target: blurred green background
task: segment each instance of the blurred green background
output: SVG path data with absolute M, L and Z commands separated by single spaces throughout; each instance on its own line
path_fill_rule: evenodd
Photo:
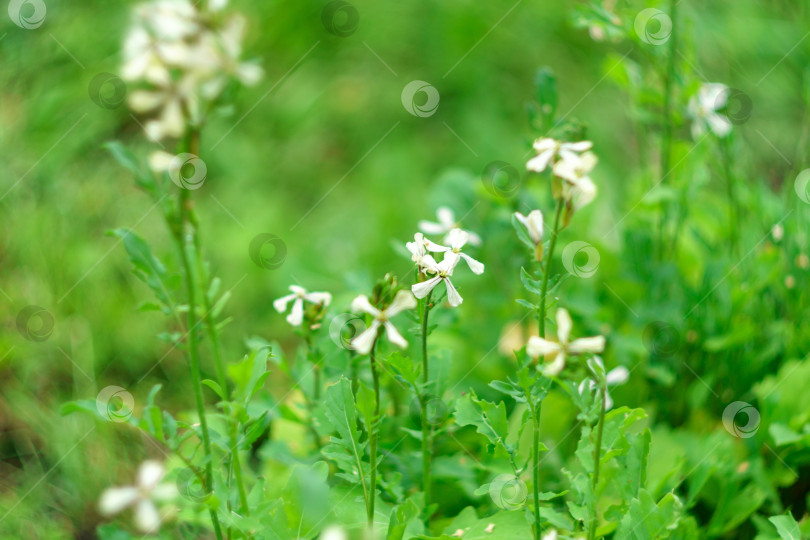
M 803 1 L 680 1 L 676 111 L 683 111 L 691 90 L 699 81 L 722 82 L 749 95 L 753 107 L 750 119 L 734 129 L 735 176 L 742 209 L 739 254 L 727 254 L 721 243 L 728 234 L 724 186 L 717 172 L 717 150 L 709 140 L 693 148 L 686 120 L 676 129 L 674 192 L 647 191 L 656 183 L 660 57 L 627 41 L 594 41 L 576 20 L 578 2 L 522 1 L 379 2 L 352 0 L 360 17 L 357 31 L 346 37 L 334 36 L 322 23 L 323 2 L 232 2 L 249 19 L 245 58 L 259 58 L 266 74 L 257 86 L 240 90 L 234 106 L 211 118 L 203 133 L 201 156 L 209 170 L 204 187 L 195 193 L 204 244 L 214 272 L 233 293 L 224 347 L 230 360 L 242 357 L 244 339 L 255 334 L 280 341 L 289 353 L 297 340 L 270 304 L 292 283 L 334 293 L 337 312 L 388 270 L 407 278 L 411 263 L 396 246 L 413 237 L 418 219 L 434 219 L 437 206 L 448 205 L 485 239 L 476 256 L 488 266 L 484 277 L 459 276 L 464 305 L 445 318 L 435 343 L 452 362 L 447 387 L 456 394 L 471 386 L 488 396 L 487 382 L 512 370 L 512 360 L 495 347 L 507 323 L 521 320 L 519 269 L 526 259 L 508 223 L 511 210 L 550 209 L 545 186 L 523 172 L 534 132 L 527 117 L 537 69 L 546 65 L 556 74 L 560 100 L 557 116 L 583 123 L 601 161 L 593 176 L 601 193 L 561 236 L 561 247 L 577 239 L 592 243 L 600 253 L 599 271 L 590 279 L 571 278 L 563 285 L 563 304 L 573 312 L 581 335 L 607 334 L 609 364 L 633 368 L 630 385 L 615 391 L 616 403 L 646 407 L 664 442 L 672 431 L 717 432 L 723 408 L 732 400 L 755 400 L 755 385 L 777 373 L 786 362 L 806 355 L 807 270 L 796 258 L 807 252 L 807 206 L 793 192 L 793 177 L 806 166 L 810 3 Z M 129 477 L 135 463 L 158 451 L 131 431 L 58 414 L 61 402 L 92 398 L 106 385 L 124 386 L 138 402 L 160 381 L 164 408 L 188 407 L 189 386 L 182 356 L 154 338 L 168 323 L 161 314 L 136 310 L 150 294 L 131 274 L 125 251 L 106 230 L 128 226 L 149 240 L 158 256 L 173 260 L 158 211 L 101 145 L 119 139 L 144 156 L 154 148 L 125 106 L 107 110 L 90 99 L 88 85 L 98 73 L 115 73 L 132 2 L 47 2 L 45 24 L 29 31 L 0 16 L 1 94 L 0 105 L 0 321 L 0 538 L 93 538 L 96 499 L 103 488 Z M 767 494 L 771 511 L 789 499 L 805 509 L 808 486 L 807 450 L 784 452 L 772 440 L 735 450 L 741 463 L 755 455 L 779 470 L 781 485 L 795 486 L 790 496 Z M 651 252 L 659 199 L 673 196 L 684 211 L 684 229 L 665 261 L 654 261 Z M 526 188 L 520 197 L 497 197 L 480 178 L 485 166 L 499 159 L 515 166 Z M 441 94 L 437 112 L 425 119 L 408 114 L 401 102 L 401 90 L 413 79 L 429 82 Z M 288 248 L 284 265 L 272 271 L 258 267 L 248 256 L 250 241 L 261 232 L 279 236 Z M 42 342 L 27 341 L 16 328 L 17 314 L 28 305 L 42 306 L 54 319 L 53 333 Z M 573 415 L 562 398 L 549 411 L 549 439 L 563 439 Z M 808 409 L 778 392 L 771 410 L 797 410 L 785 421 L 801 434 Z M 618 2 L 617 12 L 636 14 L 646 4 Z M 282 397 L 288 382 L 271 378 L 271 394 Z M 768 233 L 780 219 L 786 233 L 778 243 Z M 659 354 L 658 341 L 672 338 L 674 352 Z M 660 336 L 650 323 L 665 324 L 669 338 Z M 768 413 L 764 391 L 759 404 L 765 423 Z M 621 24 L 632 29 L 633 19 L 620 14 Z

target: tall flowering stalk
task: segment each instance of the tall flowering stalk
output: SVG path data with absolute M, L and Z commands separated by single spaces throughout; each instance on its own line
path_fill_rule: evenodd
M 436 287 L 444 282 L 448 306 L 457 307 L 464 301 L 451 280 L 455 269 L 462 260 L 474 274 L 481 275 L 486 266 L 463 251 L 466 244 L 479 245 L 481 241 L 477 234 L 457 228 L 452 212 L 443 206 L 438 212 L 440 223 L 420 222 L 421 232 L 415 233 L 413 241 L 406 244 L 412 260 L 416 265 L 416 281 L 411 288 L 415 297 L 420 299 L 419 314 L 421 345 L 421 362 L 422 387 L 417 393 L 420 411 L 422 468 L 422 487 L 425 503 L 425 522 L 429 525 L 432 487 L 431 470 L 431 457 L 433 449 L 433 427 L 429 417 L 429 408 L 431 404 L 428 346 L 429 324 L 429 314 L 435 304 L 433 300 Z M 442 241 L 447 246 L 438 244 L 426 238 L 423 233 L 444 234 Z M 442 262 L 437 262 L 431 253 L 443 253 Z

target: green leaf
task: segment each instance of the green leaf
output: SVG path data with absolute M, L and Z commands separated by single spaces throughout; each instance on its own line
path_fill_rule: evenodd
M 657 504 L 648 491 L 642 489 L 639 493 L 639 498 L 632 500 L 628 512 L 621 521 L 615 536 L 615 540 L 647 540 L 667 538 L 677 526 L 683 510 L 683 506 L 679 498 L 672 493 L 667 493 Z
M 179 276 L 169 274 L 161 261 L 154 256 L 147 242 L 132 231 L 123 228 L 119 228 L 108 233 L 120 238 L 134 267 L 133 272 L 141 281 L 148 285 L 162 305 L 162 310 L 166 315 L 171 315 L 177 311 L 173 297 L 179 285 Z
M 801 540 L 799 525 L 790 513 L 786 513 L 785 515 L 774 516 L 769 518 L 769 520 L 776 528 L 782 540 Z
M 459 426 L 471 425 L 476 427 L 477 432 L 485 436 L 494 446 L 503 448 L 513 459 L 515 450 L 506 441 L 508 434 L 508 422 L 505 405 L 502 401 L 496 404 L 478 398 L 473 392 L 456 400 L 454 415 L 456 422 Z
M 367 442 L 361 442 L 361 434 L 358 428 L 356 406 L 352 392 L 350 381 L 342 376 L 339 381 L 327 389 L 324 404 L 324 413 L 334 435 L 322 450 L 322 454 L 336 463 L 341 472 L 336 475 L 351 483 L 361 485 L 364 496 L 368 501 L 368 483 L 367 479 L 370 473 L 370 467 L 364 460 Z
M 226 400 L 227 398 L 225 395 L 223 390 L 220 385 L 216 382 L 210 379 L 204 379 L 200 382 L 204 385 L 210 388 L 219 396 L 221 400 Z
M 403 540 L 407 527 L 418 518 L 424 506 L 424 494 L 418 493 L 407 499 L 396 507 L 391 513 L 386 540 Z
M 520 277 L 523 285 L 526 290 L 533 294 L 540 295 L 542 291 L 542 284 L 540 280 L 534 280 L 524 267 L 521 267 Z

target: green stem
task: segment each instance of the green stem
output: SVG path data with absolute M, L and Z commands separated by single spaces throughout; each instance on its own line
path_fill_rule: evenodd
M 180 220 L 179 227 L 175 229 L 175 236 L 181 256 L 188 297 L 187 326 L 187 351 L 196 406 L 201 428 L 203 447 L 206 461 L 205 466 L 206 489 L 213 491 L 212 451 L 202 391 L 200 363 L 197 346 L 197 281 L 191 262 L 191 258 L 188 249 L 193 249 L 194 243 L 187 241 L 193 237 L 194 226 L 191 222 L 190 214 L 192 203 L 189 190 L 181 189 L 179 200 L 179 212 Z M 216 510 L 209 510 L 214 530 L 217 538 L 222 540 L 222 533 Z M 189 149 L 193 151 L 199 146 L 199 132 L 193 131 L 190 136 L 189 143 Z
M 733 255 L 737 250 L 738 241 L 737 234 L 737 229 L 739 212 L 733 186 L 733 176 L 731 168 L 731 157 L 730 153 L 729 142 L 727 138 L 721 138 L 719 142 L 721 147 L 723 169 L 726 182 L 726 186 L 729 209 L 729 229 L 730 251 Z
M 532 448 L 533 470 L 533 493 L 534 507 L 535 529 L 535 539 L 540 540 L 541 536 L 540 514 L 539 487 L 540 481 L 539 464 L 540 442 L 539 438 L 540 424 L 540 404 L 538 404 L 536 411 L 533 411 L 534 421 L 533 443 Z
M 250 515 L 246 491 L 241 466 L 241 462 L 239 454 L 238 442 L 239 434 L 239 423 L 237 418 L 233 418 L 231 425 L 231 449 L 232 463 L 240 500 L 241 512 L 246 516 Z
M 375 395 L 375 401 L 374 418 L 369 430 L 370 458 L 371 471 L 368 513 L 367 513 L 369 531 L 374 531 L 374 521 L 377 473 L 378 429 L 377 430 L 380 414 L 380 387 L 379 374 L 377 368 L 375 356 L 376 338 L 370 352 L 370 363 Z
M 593 453 L 594 469 L 592 480 L 593 512 L 592 520 L 588 536 L 588 540 L 595 540 L 598 520 L 597 509 L 597 498 L 596 493 L 599 481 L 601 454 L 601 450 L 606 409 L 606 383 L 602 383 L 600 390 L 601 409 L 598 424 L 596 440 Z
M 422 461 L 422 477 L 425 506 L 425 524 L 429 524 L 431 514 L 429 509 L 431 501 L 431 465 L 432 429 L 428 417 L 428 396 L 426 392 L 429 382 L 429 359 L 427 351 L 428 319 L 431 306 L 432 290 L 425 299 L 422 314 L 421 328 L 422 346 L 422 376 L 423 388 L 419 394 L 422 435 L 421 445 Z
M 545 256 L 546 260 L 539 303 L 539 336 L 544 339 L 545 336 L 546 302 L 546 297 L 548 288 L 548 284 L 551 272 L 551 266 L 559 229 L 561 215 L 564 204 L 561 196 L 557 202 L 557 206 L 552 234 L 549 245 L 549 249 L 547 255 Z
M 669 37 L 667 67 L 664 76 L 664 105 L 662 119 L 661 158 L 660 183 L 664 183 L 670 172 L 672 137 L 672 89 L 674 80 L 676 76 L 676 62 L 675 56 L 677 52 L 676 19 L 676 8 L 678 0 L 669 0 L 669 15 L 672 22 L 672 31 Z M 659 239 L 658 246 L 663 260 L 664 232 L 669 213 L 667 203 L 664 203 L 659 229 Z

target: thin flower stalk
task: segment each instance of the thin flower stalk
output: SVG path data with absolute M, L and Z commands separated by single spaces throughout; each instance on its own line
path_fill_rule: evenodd
M 428 418 L 428 396 L 426 390 L 429 383 L 429 359 L 427 349 L 428 321 L 431 304 L 432 290 L 423 301 L 421 317 L 422 361 L 422 376 L 423 388 L 419 395 L 420 401 L 420 415 L 422 434 L 421 446 L 422 458 L 423 491 L 425 503 L 425 520 L 426 524 L 430 522 L 431 486 L 431 459 L 433 430 Z

